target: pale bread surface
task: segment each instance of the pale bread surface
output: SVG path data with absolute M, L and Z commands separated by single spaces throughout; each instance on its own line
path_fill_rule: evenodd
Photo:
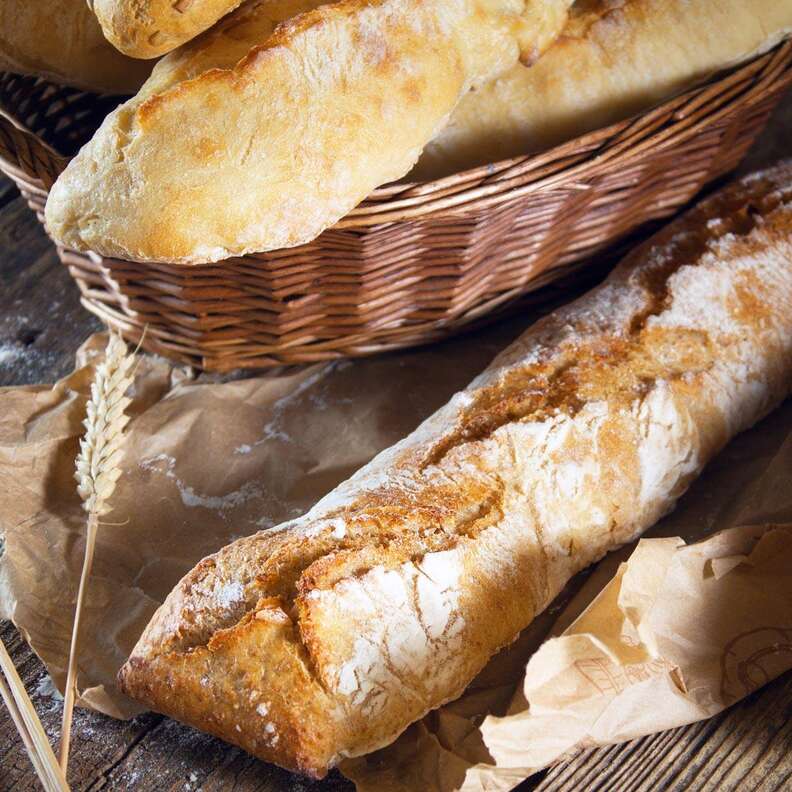
M 62 174 L 50 192 L 46 210 L 48 228 L 59 244 L 132 260 L 198 263 L 305 243 L 338 220 L 380 184 L 403 177 L 468 89 L 510 68 L 520 57 L 531 58 L 562 28 L 570 0 L 356 0 L 348 0 L 308 10 L 314 3 L 250 1 L 195 40 L 162 59 L 138 95 L 112 113 Z M 274 31 L 275 21 L 292 17 Z
M 564 32 L 538 63 L 532 66 L 515 65 L 509 72 L 463 98 L 446 126 L 426 148 L 409 179 L 420 180 L 439 178 L 471 167 L 541 150 L 637 114 L 707 79 L 715 73 L 771 48 L 792 31 L 792 1 L 783 0 L 581 0 L 574 5 Z
M 118 52 L 104 37 L 96 19 L 84 0 L 0 0 L 0 70 L 21 74 L 43 77 L 51 81 L 101 93 L 131 94 L 138 90 L 150 73 L 152 65 L 129 58 Z
M 155 709 L 226 739 L 263 759 L 318 777 L 341 759 L 383 747 L 426 712 L 457 696 L 495 652 L 514 638 L 577 571 L 636 536 L 668 512 L 703 466 L 729 439 L 764 416 L 792 391 L 792 163 L 728 188 L 677 221 L 625 259 L 602 286 L 536 323 L 464 390 L 402 442 L 383 452 L 299 519 L 236 542 L 200 562 L 174 589 L 152 620 L 120 674 L 123 690 Z

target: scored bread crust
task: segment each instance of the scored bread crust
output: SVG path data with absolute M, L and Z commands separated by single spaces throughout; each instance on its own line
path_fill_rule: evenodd
M 154 58 L 169 52 L 210 27 L 222 17 L 240 5 L 243 0 L 87 0 L 98 20 L 105 37 L 119 50 L 129 56 L 146 59 Z
M 250 1 L 195 40 L 163 58 L 139 94 L 110 114 L 92 139 L 72 161 L 51 190 L 46 209 L 47 228 L 61 245 L 132 260 L 200 263 L 307 242 L 344 215 L 380 184 L 404 176 L 468 89 L 510 68 L 519 57 L 532 58 L 561 30 L 570 0 L 347 0 L 314 8 L 318 3 Z M 275 21 L 293 16 L 275 29 Z
M 0 0 L 0 69 L 19 74 L 39 76 L 54 82 L 100 93 L 135 93 L 151 72 L 151 65 L 124 56 L 106 41 L 96 19 L 83 0 Z
M 792 31 L 792 3 L 767 0 L 580 0 L 572 8 L 563 33 L 536 66 L 515 65 L 509 72 L 465 96 L 445 127 L 427 146 L 409 177 L 418 180 L 436 178 L 474 166 L 545 149 L 569 139 L 637 114 L 725 69 L 773 47 Z
M 119 676 L 123 691 L 154 709 L 219 736 L 268 761 L 318 777 L 343 758 L 382 748 L 428 711 L 457 696 L 499 648 L 511 642 L 577 571 L 634 538 L 668 511 L 705 463 L 735 434 L 753 424 L 790 393 L 792 383 L 792 163 L 730 187 L 667 228 L 624 260 L 602 286 L 536 323 L 465 389 L 399 444 L 383 452 L 299 519 L 235 542 L 200 562 L 176 587 L 152 619 Z

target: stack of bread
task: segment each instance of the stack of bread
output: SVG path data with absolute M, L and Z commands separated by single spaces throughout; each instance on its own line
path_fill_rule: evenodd
M 464 391 L 399 444 L 384 452 L 297 520 L 232 544 L 202 562 L 179 583 L 152 620 L 119 677 L 124 691 L 157 709 L 234 742 L 257 756 L 318 777 L 341 760 L 384 746 L 424 713 L 457 696 L 498 649 L 512 641 L 576 571 L 637 536 L 668 510 L 715 452 L 792 393 L 792 166 L 786 165 L 717 194 L 632 254 L 600 288 L 530 328 Z M 540 148 L 637 112 L 773 45 L 792 29 L 791 0 L 246 0 L 93 0 L 65 0 L 56 14 L 49 0 L 0 0 L 0 54 L 5 68 L 106 91 L 140 90 L 111 113 L 54 185 L 45 210 L 49 231 L 64 246 L 132 260 L 200 263 L 307 242 L 333 224 L 377 186 L 406 176 L 427 177 Z M 161 57 L 147 78 L 144 58 Z
M 0 0 L 0 66 L 98 90 L 139 93 L 113 111 L 55 184 L 45 213 L 50 233 L 64 246 L 131 260 L 200 263 L 306 243 L 340 219 L 379 185 L 393 180 L 436 178 L 474 165 L 540 149 L 637 112 L 779 42 L 792 28 L 792 4 L 786 0 L 349 0 L 90 0 L 24 0 Z M 148 79 L 149 59 L 161 56 Z

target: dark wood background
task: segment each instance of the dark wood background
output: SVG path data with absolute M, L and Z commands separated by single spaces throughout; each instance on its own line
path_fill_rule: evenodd
M 792 673 L 788 673 L 716 718 L 606 749 L 587 751 L 523 783 L 519 791 L 592 792 L 596 790 L 684 790 L 749 792 L 792 790 Z M 125 723 L 82 710 L 76 712 L 69 780 L 74 790 L 171 790 L 215 792 L 321 792 L 353 789 L 339 776 L 333 775 L 321 783 L 307 781 L 254 759 L 224 743 L 152 713 Z M 101 325 L 80 307 L 77 290 L 33 215 L 8 181 L 0 181 L 0 386 L 53 381 L 71 370 L 74 353 L 81 342 Z M 0 636 L 9 650 L 53 740 L 59 735 L 61 704 L 53 695 L 45 669 L 9 622 L 0 623 Z M 7 711 L 0 709 L 0 792 L 20 792 L 40 787 Z M 741 170 L 751 170 L 792 154 L 792 102 L 788 97 Z

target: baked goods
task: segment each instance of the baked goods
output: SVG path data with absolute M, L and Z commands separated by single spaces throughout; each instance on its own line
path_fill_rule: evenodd
M 130 56 L 138 58 L 151 58 L 163 55 L 207 29 L 223 16 L 238 6 L 242 0 L 88 0 L 96 15 L 106 38 L 121 51 Z
M 240 254 L 292 246 L 309 241 L 349 211 L 376 186 L 405 175 L 467 89 L 509 68 L 521 56 L 530 58 L 561 29 L 570 0 L 463 0 L 346 0 L 302 13 L 299 1 L 291 3 L 289 20 L 273 32 L 272 7 L 268 2 L 252 0 L 197 39 L 163 58 L 138 95 L 112 113 L 56 182 L 47 202 L 46 219 L 51 234 L 62 245 L 128 259 L 190 263 L 209 262 Z
M 135 93 L 150 73 L 152 65 L 131 59 L 121 54 L 106 41 L 94 16 L 83 0 L 0 0 L 0 70 L 43 77 L 49 80 L 96 92 L 119 93 Z
M 471 384 L 403 441 L 381 454 L 299 519 L 236 542 L 203 561 L 182 580 L 157 612 L 119 675 L 124 691 L 155 709 L 214 733 L 269 761 L 319 777 L 342 757 L 359 755 L 382 746 L 431 709 L 458 695 L 494 652 L 512 640 L 578 570 L 634 537 L 668 511 L 699 470 L 732 436 L 760 419 L 792 389 L 792 163 L 719 193 L 631 254 L 600 288 L 535 324 Z
M 419 180 L 440 177 L 478 165 L 540 150 L 639 113 L 726 68 L 774 46 L 792 29 L 792 3 L 764 0 L 579 0 L 573 7 L 563 34 L 535 67 L 515 66 L 510 72 L 464 97 L 447 125 L 427 147 L 409 178 Z

